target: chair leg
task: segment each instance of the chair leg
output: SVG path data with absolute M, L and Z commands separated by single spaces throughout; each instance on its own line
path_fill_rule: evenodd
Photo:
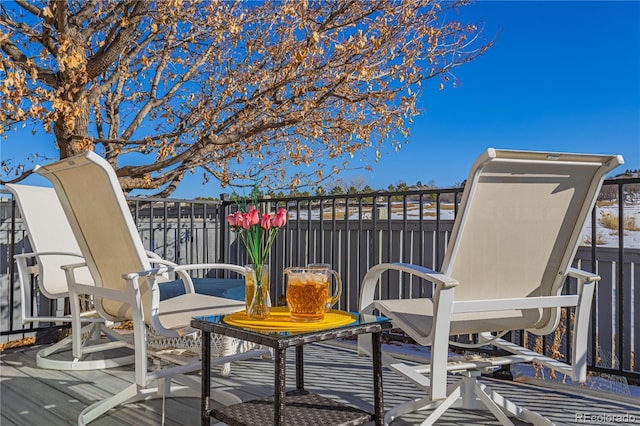
M 492 406 L 502 412 L 501 414 L 507 413 L 535 425 L 539 425 L 550 426 L 554 425 L 551 421 L 539 414 L 525 408 L 519 406 L 507 399 L 497 392 L 490 389 L 485 385 L 477 381 L 476 382 L 476 393 L 482 401 L 503 424 L 508 425 L 513 425 L 508 419 L 508 423 L 503 422 L 493 409 L 491 408 Z
M 113 358 L 86 360 L 82 360 L 83 356 L 95 352 L 123 347 L 127 347 L 127 345 L 118 341 L 113 341 L 93 347 L 90 343 L 91 338 L 105 331 L 106 327 L 101 323 L 92 323 L 83 327 L 76 335 L 78 336 L 87 335 L 86 339 L 80 345 L 80 356 L 74 356 L 72 352 L 75 335 L 73 334 L 54 344 L 46 347 L 36 353 L 36 363 L 38 367 L 47 369 L 62 370 L 87 370 L 111 368 L 133 364 L 134 362 L 134 355 L 127 355 Z M 64 359 L 54 359 L 50 356 L 60 352 L 70 352 L 69 358 Z M 116 337 L 114 334 L 110 337 Z
M 433 410 L 421 424 L 421 426 L 433 425 L 449 408 L 457 408 L 477 410 L 485 408 L 491 412 L 502 425 L 509 426 L 514 426 L 508 416 L 510 415 L 532 424 L 543 426 L 550 426 L 554 424 L 541 415 L 525 408 L 519 406 L 504 397 L 497 392 L 490 389 L 485 385 L 477 380 L 481 373 L 476 370 L 471 370 L 455 383 L 448 386 L 446 399 L 433 401 L 429 396 L 399 404 L 386 412 L 385 417 L 385 425 L 389 423 L 400 416 L 417 411 Z
M 118 406 L 157 398 L 176 397 L 180 397 L 199 398 L 201 395 L 200 382 L 188 376 L 182 374 L 178 374 L 171 377 L 162 377 L 157 379 L 155 387 L 143 388 L 134 383 L 128 386 L 117 394 L 103 400 L 98 401 L 84 409 L 80 414 L 78 418 L 78 426 L 85 426 L 111 409 Z M 239 397 L 229 392 L 217 389 L 213 389 L 211 393 L 212 398 L 224 405 L 229 405 L 241 402 Z M 177 383 L 171 383 L 174 379 Z
M 428 426 L 432 425 L 450 408 L 458 401 L 461 396 L 461 386 L 458 386 L 449 394 L 445 400 L 438 401 L 437 405 L 432 413 L 421 424 L 421 426 Z
M 199 397 L 200 393 L 192 388 L 177 384 L 171 384 L 171 379 L 159 379 L 156 387 L 143 388 L 134 383 L 128 386 L 118 393 L 104 400 L 98 401 L 84 409 L 80 414 L 78 418 L 78 426 L 85 426 L 111 409 L 118 406 L 146 400 L 160 398 L 169 396 L 174 397 Z
M 138 395 L 138 386 L 134 383 L 117 394 L 104 400 L 98 401 L 85 408 L 80 414 L 78 418 L 78 426 L 84 426 L 97 418 L 113 407 L 129 401 L 132 398 Z
M 513 424 L 502 410 L 507 411 L 502 405 L 499 406 L 493 398 L 497 399 L 503 403 L 506 402 L 500 395 L 490 390 L 484 385 L 476 381 L 474 386 L 475 390 L 475 394 L 479 399 L 504 426 L 513 426 Z
M 434 409 L 421 425 L 432 425 L 451 407 L 461 398 L 461 388 L 462 380 L 455 385 L 451 386 L 449 394 L 444 400 L 432 401 L 429 396 L 407 402 L 394 407 L 385 413 L 385 424 L 388 424 L 396 418 L 402 415 L 413 412 Z

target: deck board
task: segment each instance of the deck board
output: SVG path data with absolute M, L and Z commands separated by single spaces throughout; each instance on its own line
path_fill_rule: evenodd
M 79 413 L 89 404 L 114 394 L 125 387 L 133 374 L 132 366 L 93 371 L 62 371 L 39 369 L 35 363 L 36 346 L 9 350 L 0 354 L 0 422 L 3 426 L 58 425 L 76 424 Z M 305 388 L 323 396 L 330 397 L 369 411 L 373 403 L 370 358 L 357 356 L 351 349 L 330 345 L 317 344 L 305 346 Z M 543 414 L 559 425 L 585 424 L 575 419 L 577 412 L 632 414 L 640 423 L 640 404 L 612 401 L 602 398 L 583 396 L 524 384 L 486 379 L 492 388 L 526 407 Z M 270 395 L 273 388 L 273 361 L 256 358 L 233 364 L 230 377 L 220 377 L 215 368 L 212 377 L 212 387 L 227 390 L 244 400 Z M 114 408 L 90 424 L 94 426 L 139 425 L 162 425 L 163 400 L 156 399 Z M 199 400 L 195 398 L 168 398 L 164 401 L 165 425 L 199 425 Z M 421 396 L 419 390 L 385 369 L 384 374 L 385 408 Z M 451 409 L 437 425 L 499 424 L 489 413 Z M 404 416 L 394 422 L 393 426 L 408 426 L 418 424 L 426 417 L 421 413 Z M 291 388 L 295 387 L 294 366 L 294 351 L 288 351 L 287 385 Z

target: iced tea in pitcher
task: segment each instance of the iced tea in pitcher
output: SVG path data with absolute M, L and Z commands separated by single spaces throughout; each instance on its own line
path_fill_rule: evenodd
M 341 292 L 341 282 L 340 278 L 336 272 L 328 268 L 324 268 L 316 266 L 311 266 L 304 268 L 288 268 L 283 272 L 288 279 L 286 294 L 287 304 L 289 308 L 292 321 L 319 321 L 323 319 L 326 311 L 337 302 Z M 332 275 L 336 278 L 336 294 L 330 298 L 329 293 Z

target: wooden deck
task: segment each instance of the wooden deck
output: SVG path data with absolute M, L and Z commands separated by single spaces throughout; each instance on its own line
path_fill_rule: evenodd
M 36 346 L 5 351 L 0 354 L 0 422 L 1 426 L 20 425 L 74 425 L 81 410 L 95 401 L 113 394 L 125 387 L 132 372 L 131 368 L 71 372 L 39 369 L 35 364 Z M 371 410 L 372 390 L 370 358 L 356 356 L 351 349 L 329 344 L 316 344 L 305 347 L 305 384 L 308 389 L 327 397 L 331 397 L 367 410 Z M 625 424 L 621 422 L 599 422 L 597 417 L 589 421 L 581 421 L 579 415 L 626 415 L 640 425 L 640 400 L 636 405 L 633 399 L 618 401 L 605 399 L 603 395 L 579 396 L 575 393 L 547 389 L 526 384 L 500 381 L 487 378 L 490 386 L 518 404 L 543 414 L 558 425 L 605 424 Z M 273 366 L 270 360 L 256 359 L 235 363 L 230 377 L 222 378 L 214 372 L 212 376 L 213 386 L 233 392 L 244 400 L 271 394 L 273 383 Z M 118 425 L 163 425 L 163 401 L 159 399 L 118 407 L 90 424 L 95 426 Z M 164 425 L 199 425 L 199 400 L 195 398 L 167 398 L 164 409 Z M 421 395 L 416 388 L 386 369 L 384 375 L 385 406 L 388 407 Z M 489 413 L 452 410 L 444 416 L 439 425 L 499 424 Z M 425 418 L 424 414 L 413 414 L 394 421 L 394 425 L 416 425 Z M 293 351 L 289 351 L 288 383 L 294 388 Z

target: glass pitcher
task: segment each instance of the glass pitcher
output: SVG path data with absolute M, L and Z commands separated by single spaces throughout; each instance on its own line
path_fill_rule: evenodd
M 290 311 L 292 321 L 303 322 L 320 321 L 324 319 L 325 314 L 332 306 L 336 304 L 341 294 L 342 285 L 340 277 L 338 273 L 330 268 L 328 264 L 311 264 L 304 267 L 292 267 L 284 269 L 285 280 L 287 281 L 286 294 L 287 305 Z M 331 281 L 331 276 L 335 277 L 335 281 L 336 287 L 334 296 L 330 296 Z

